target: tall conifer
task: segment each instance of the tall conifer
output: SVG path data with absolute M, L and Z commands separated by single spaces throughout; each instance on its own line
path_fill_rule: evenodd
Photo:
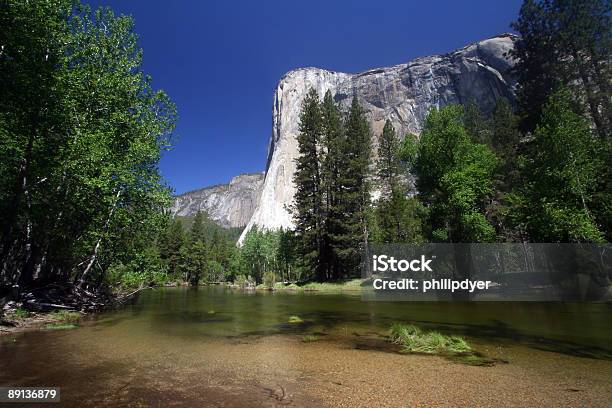
M 298 146 L 299 155 L 296 159 L 296 170 L 294 176 L 294 181 L 296 189 L 293 212 L 296 225 L 296 233 L 299 238 L 302 260 L 307 268 L 315 273 L 316 279 L 323 280 L 326 276 L 327 267 L 325 263 L 324 216 L 324 195 L 321 174 L 321 168 L 320 145 L 322 137 L 322 121 L 321 108 L 317 91 L 311 88 L 303 102 L 299 125 Z

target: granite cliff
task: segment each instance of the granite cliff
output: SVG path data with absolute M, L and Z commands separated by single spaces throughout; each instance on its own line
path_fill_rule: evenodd
M 243 227 L 249 222 L 258 203 L 263 185 L 264 173 L 255 173 L 251 174 L 243 174 L 235 177 L 227 184 L 221 184 L 192 191 L 176 196 L 171 211 L 172 215 L 187 216 L 195 215 L 200 210 L 208 212 L 209 216 L 223 227 Z
M 407 63 L 389 67 L 374 69 L 355 74 L 335 72 L 317 68 L 304 68 L 290 71 L 280 80 L 275 91 L 273 107 L 273 125 L 263 186 L 256 209 L 241 237 L 240 242 L 249 229 L 255 226 L 271 229 L 293 227 L 292 219 L 286 208 L 291 204 L 295 190 L 292 181 L 297 153 L 297 140 L 300 108 L 304 97 L 310 88 L 315 88 L 321 97 L 329 89 L 343 110 L 347 110 L 353 97 L 357 97 L 364 108 L 374 136 L 374 149 L 385 121 L 389 118 L 400 136 L 409 133 L 420 134 L 427 113 L 430 108 L 474 100 L 484 112 L 491 112 L 498 98 L 503 97 L 513 100 L 516 80 L 511 71 L 514 64 L 507 52 L 513 48 L 515 36 L 511 34 L 504 34 L 472 44 L 448 54 L 418 58 Z

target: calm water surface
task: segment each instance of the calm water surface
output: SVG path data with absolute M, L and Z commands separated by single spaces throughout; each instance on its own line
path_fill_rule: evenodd
M 465 336 L 482 349 L 519 345 L 526 350 L 553 352 L 557 355 L 607 365 L 612 359 L 612 304 L 468 303 L 406 303 L 364 302 L 359 295 L 304 293 L 248 293 L 217 287 L 204 287 L 199 289 L 169 288 L 146 291 L 132 304 L 119 311 L 106 313 L 85 322 L 76 330 L 30 332 L 0 337 L 0 385 L 61 385 L 63 402 L 69 405 L 103 405 L 164 406 L 171 403 L 198 405 L 204 389 L 209 405 L 244 406 L 259 404 L 261 395 L 247 396 L 240 387 L 234 387 L 239 378 L 243 385 L 269 375 L 301 381 L 302 365 L 292 348 L 307 347 L 298 340 L 308 333 L 327 339 L 328 349 L 334 343 L 342 343 L 343 350 L 358 344 L 362 337 L 383 337 L 393 322 L 412 322 L 426 328 Z M 283 398 L 264 388 L 267 400 L 282 402 Z M 298 316 L 304 321 L 300 324 L 289 324 L 289 316 Z M 299 406 L 300 394 L 297 390 L 292 401 Z M 262 356 L 269 352 L 272 363 L 268 365 Z

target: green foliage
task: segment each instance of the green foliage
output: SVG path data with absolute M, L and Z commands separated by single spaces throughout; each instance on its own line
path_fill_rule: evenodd
M 18 308 L 13 311 L 12 315 L 17 318 L 22 319 L 26 318 L 30 316 L 30 312 L 27 310 L 22 308 Z
M 270 290 L 275 288 L 276 280 L 276 276 L 274 272 L 272 271 L 268 271 L 264 273 L 263 278 L 263 285 L 264 285 L 266 289 L 270 289 Z
M 354 97 L 345 123 L 345 137 L 342 146 L 342 160 L 338 169 L 339 188 L 329 233 L 331 251 L 336 262 L 332 278 L 338 279 L 358 275 L 360 251 L 369 238 L 368 219 L 371 206 L 370 199 L 370 193 L 371 185 L 370 180 L 371 132 L 363 110 L 357 99 Z
M 60 323 L 75 324 L 79 322 L 82 318 L 82 316 L 79 312 L 63 310 L 59 310 L 50 314 L 51 317 Z
M 69 330 L 74 329 L 78 327 L 78 325 L 70 323 L 48 323 L 50 324 L 46 324 L 43 328 L 46 330 Z
M 256 228 L 252 228 L 246 235 L 240 250 L 240 261 L 239 266 L 242 273 L 253 276 L 256 282 L 262 282 L 265 274 L 277 270 L 278 251 L 280 240 L 280 232 L 266 231 L 262 231 Z
M 610 138 L 612 112 L 610 103 L 609 86 L 611 75 L 609 57 L 612 51 L 612 7 L 609 0 L 526 0 L 519 11 L 519 18 L 511 25 L 520 35 L 511 54 L 518 60 L 515 69 L 518 75 L 519 85 L 517 93 L 522 122 L 523 131 L 533 131 L 538 123 L 544 107 L 551 95 L 562 86 L 570 87 L 572 104 L 579 107 L 579 110 L 588 112 L 600 137 L 606 139 Z
M 417 136 L 413 134 L 407 134 L 402 142 L 401 142 L 398 153 L 398 156 L 401 162 L 405 165 L 408 170 L 412 170 L 416 165 L 417 160 L 419 151 L 419 140 Z
M 198 241 L 205 241 L 206 238 L 205 219 L 208 220 L 207 214 L 201 211 L 198 211 L 195 216 L 191 225 L 188 236 L 190 241 L 192 244 Z
M 147 247 L 140 251 L 136 252 L 127 263 L 123 263 L 120 259 L 110 265 L 105 274 L 106 283 L 112 287 L 122 289 L 133 289 L 148 286 L 157 286 L 162 285 L 168 281 L 167 267 L 162 263 L 156 248 L 152 247 Z
M 293 181 L 296 189 L 293 206 L 293 211 L 296 227 L 296 233 L 299 237 L 299 248 L 302 262 L 307 269 L 311 270 L 321 279 L 325 276 L 327 267 L 326 262 L 324 228 L 324 194 L 322 178 L 322 161 L 319 148 L 321 144 L 323 128 L 321 108 L 317 91 L 311 88 L 304 100 L 300 117 L 299 134 L 297 138 L 299 155 L 295 161 L 296 165 Z
M 307 291 L 314 291 L 334 293 L 338 293 L 346 291 L 361 291 L 362 279 L 350 279 L 345 281 L 331 282 L 311 282 L 307 283 L 300 287 L 294 288 L 299 290 L 299 289 Z
M 392 191 L 391 196 L 387 199 L 383 199 L 378 202 L 375 211 L 376 230 L 372 235 L 372 241 L 383 243 L 416 243 L 424 241 L 423 233 L 422 222 L 426 215 L 426 210 L 416 198 L 412 197 L 407 197 L 396 189 Z
M 401 169 L 401 163 L 399 155 L 400 143 L 398 139 L 394 128 L 388 119 L 385 124 L 379 140 L 377 167 L 378 186 L 386 198 L 391 195 L 393 190 L 397 190 L 400 186 Z
M 0 20 L 3 30 L 3 50 L 0 56 L 0 142 L 0 213 L 0 256 L 3 267 L 0 284 L 31 285 L 34 278 L 47 282 L 70 279 L 94 287 L 107 280 L 105 274 L 112 264 L 120 262 L 124 265 L 139 264 L 138 254 L 153 245 L 161 226 L 161 212 L 169 203 L 170 195 L 158 172 L 159 153 L 168 146 L 175 122 L 175 108 L 165 94 L 152 88 L 150 79 L 141 69 L 142 52 L 138 47 L 131 17 L 114 15 L 110 9 L 91 10 L 77 2 L 44 0 L 33 2 L 14 1 L 3 4 Z
M 463 108 L 458 105 L 450 105 L 439 110 L 433 109 L 428 116 L 421 137 L 416 165 L 420 198 L 428 208 L 428 221 L 432 229 L 430 237 L 437 241 L 464 242 L 491 242 L 495 237 L 494 229 L 484 214 L 485 206 L 493 191 L 493 176 L 498 163 L 494 153 L 485 145 L 474 142 L 466 132 L 463 122 Z
M 604 242 L 604 223 L 598 223 L 597 212 L 603 204 L 609 206 L 609 194 L 605 204 L 598 200 L 597 192 L 600 187 L 601 177 L 605 172 L 604 156 L 607 152 L 592 133 L 587 121 L 573 111 L 570 92 L 565 89 L 553 94 L 543 109 L 541 121 L 535 131 L 533 144 L 525 158 L 525 173 L 528 182 L 523 190 L 525 195 L 523 212 L 529 233 L 537 242 Z
M 234 280 L 233 284 L 242 288 L 243 288 L 246 286 L 249 279 L 244 275 L 237 275 Z
M 463 122 L 466 131 L 472 140 L 476 143 L 488 145 L 490 146 L 492 142 L 491 133 L 491 127 L 489 119 L 486 117 L 480 109 L 475 100 L 471 99 L 464 107 Z
M 159 242 L 160 257 L 165 266 L 168 268 L 169 275 L 177 279 L 180 272 L 179 268 L 181 263 L 181 248 L 186 245 L 187 241 L 183 227 L 182 222 L 176 218 L 169 219 L 168 225 L 162 233 Z

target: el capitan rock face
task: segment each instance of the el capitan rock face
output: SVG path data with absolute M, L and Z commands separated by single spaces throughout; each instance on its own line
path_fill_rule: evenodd
M 271 137 L 264 183 L 257 207 L 239 241 L 240 243 L 248 230 L 254 226 L 270 229 L 293 227 L 292 217 L 286 209 L 292 202 L 295 190 L 292 181 L 295 165 L 294 161 L 298 154 L 297 141 L 300 111 L 303 99 L 310 88 L 316 89 L 321 98 L 328 89 L 344 111 L 348 110 L 352 98 L 356 95 L 364 109 L 372 130 L 374 150 L 377 145 L 377 140 L 387 119 L 391 121 L 400 136 L 409 133 L 420 134 L 428 110 L 432 107 L 440 107 L 454 103 L 466 103 L 473 99 L 485 113 L 491 112 L 498 98 L 503 97 L 513 100 L 516 80 L 511 71 L 514 63 L 507 53 L 514 45 L 515 35 L 505 34 L 472 44 L 448 54 L 417 58 L 409 63 L 352 74 L 329 71 L 317 68 L 306 68 L 290 71 L 280 81 L 275 92 L 273 110 L 273 129 Z
M 174 203 L 170 210 L 173 216 L 193 216 L 200 210 L 208 212 L 209 216 L 223 227 L 241 227 L 246 225 L 251 218 L 258 203 L 263 185 L 264 173 L 254 173 L 252 174 L 243 174 L 235 177 L 227 184 L 221 184 L 189 192 L 176 196 Z

